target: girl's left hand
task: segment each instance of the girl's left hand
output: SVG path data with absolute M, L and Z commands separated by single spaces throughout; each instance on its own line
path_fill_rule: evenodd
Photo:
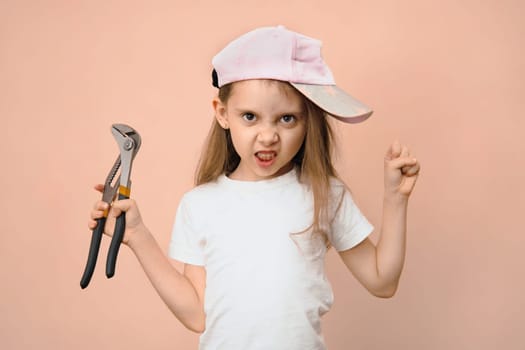
M 385 172 L 385 196 L 392 196 L 393 198 L 408 199 L 415 185 L 420 169 L 420 165 L 416 158 L 413 157 L 406 146 L 402 146 L 396 139 L 392 144 L 386 153 L 384 166 Z

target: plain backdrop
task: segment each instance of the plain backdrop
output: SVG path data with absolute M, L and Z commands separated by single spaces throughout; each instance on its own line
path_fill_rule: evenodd
M 339 85 L 376 110 L 367 123 L 356 125 L 335 124 L 338 141 L 337 169 L 351 188 L 362 211 L 377 228 L 371 239 L 377 241 L 382 214 L 384 152 L 395 139 L 408 146 L 423 168 L 409 203 L 407 256 L 399 290 L 391 300 L 372 297 L 347 271 L 332 249 L 325 264 L 336 296 L 332 310 L 324 317 L 323 328 L 329 349 L 524 349 L 524 229 L 524 111 L 525 104 L 524 1 L 411 0 L 399 1 L 318 0 L 214 1 L 137 1 L 1 0 L 0 5 L 0 154 L 2 161 L 0 207 L 0 348 L 7 349 L 197 349 L 198 336 L 185 329 L 171 314 L 154 291 L 129 248 L 121 248 L 115 277 L 107 281 L 103 272 L 109 240 L 103 242 L 98 266 L 90 286 L 82 291 L 79 286 L 91 235 L 87 227 L 90 208 L 101 196 L 91 188 L 103 181 L 119 151 L 109 128 L 116 122 L 131 124 L 143 137 L 142 147 L 134 162 L 132 196 L 138 201 L 144 220 L 166 251 L 180 195 L 192 188 L 194 169 L 212 118 L 211 58 L 230 40 L 255 27 L 280 24 L 323 41 L 323 54 Z

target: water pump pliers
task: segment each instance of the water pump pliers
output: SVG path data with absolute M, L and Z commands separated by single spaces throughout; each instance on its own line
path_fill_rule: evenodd
M 119 146 L 120 154 L 117 158 L 105 181 L 102 200 L 111 206 L 118 192 L 118 200 L 129 199 L 131 185 L 130 176 L 133 160 L 139 149 L 141 144 L 141 137 L 134 129 L 129 126 L 122 124 L 112 124 L 111 131 Z M 90 281 L 94 271 L 108 213 L 109 209 L 104 212 L 104 216 L 96 220 L 97 224 L 92 233 L 91 241 L 87 263 L 80 284 L 82 289 L 86 288 Z M 125 227 L 125 211 L 117 217 L 114 231 L 108 253 L 106 264 L 106 275 L 108 279 L 114 276 L 118 252 L 124 235 Z M 117 173 L 120 169 L 120 176 L 113 182 Z

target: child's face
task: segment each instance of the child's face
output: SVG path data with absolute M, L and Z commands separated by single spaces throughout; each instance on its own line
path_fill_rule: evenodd
M 300 149 L 306 134 L 306 126 L 304 106 L 302 96 L 291 87 L 281 82 L 262 80 L 248 80 L 234 83 L 232 92 L 226 104 L 222 104 L 218 99 L 214 100 L 217 118 L 220 124 L 229 128 L 234 146 L 241 159 L 239 166 L 229 177 L 237 180 L 252 181 L 267 179 L 284 174 L 293 167 L 291 161 Z

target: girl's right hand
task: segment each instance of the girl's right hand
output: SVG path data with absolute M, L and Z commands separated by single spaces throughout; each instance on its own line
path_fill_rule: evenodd
M 129 246 L 131 240 L 135 239 L 146 232 L 137 204 L 133 199 L 122 200 L 114 201 L 110 209 L 106 220 L 106 224 L 103 233 L 111 237 L 115 227 L 116 219 L 122 212 L 126 212 L 126 223 L 124 235 L 122 242 L 123 243 Z M 95 204 L 90 216 L 88 227 L 92 230 L 94 230 L 97 224 L 96 219 L 104 217 L 104 211 L 108 209 L 108 204 L 99 199 Z M 98 184 L 94 186 L 95 190 L 102 193 L 104 189 L 104 184 Z

